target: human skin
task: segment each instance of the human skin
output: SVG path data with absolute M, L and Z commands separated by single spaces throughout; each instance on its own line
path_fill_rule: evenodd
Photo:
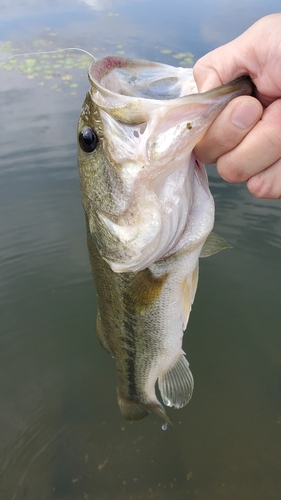
M 232 183 L 246 182 L 250 192 L 258 198 L 281 198 L 281 14 L 273 14 L 259 20 L 240 36 L 229 43 L 214 50 L 198 60 L 194 67 L 194 75 L 199 92 L 203 92 L 246 74 L 250 76 L 255 86 L 254 97 L 246 96 L 239 97 L 230 102 L 211 126 L 195 149 L 195 153 L 199 160 L 208 164 L 217 162 L 217 170 L 223 179 Z

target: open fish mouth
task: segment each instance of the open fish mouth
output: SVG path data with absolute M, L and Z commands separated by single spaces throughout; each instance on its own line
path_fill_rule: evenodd
M 121 101 L 130 102 L 130 97 L 136 97 L 154 100 L 167 100 L 174 99 L 196 93 L 197 88 L 192 75 L 192 69 L 168 66 L 164 64 L 141 60 L 130 59 L 114 56 L 109 56 L 92 63 L 89 69 L 89 78 L 91 85 L 108 98 L 117 99 L 117 106 Z M 253 84 L 247 75 L 242 75 L 235 80 L 199 95 L 211 99 L 235 92 L 239 94 L 251 94 L 253 90 Z

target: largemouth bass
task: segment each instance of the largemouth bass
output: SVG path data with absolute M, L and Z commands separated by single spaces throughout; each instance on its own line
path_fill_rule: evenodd
M 209 189 L 205 168 L 195 157 L 193 149 L 213 121 L 232 98 L 244 94 L 252 94 L 252 83 L 248 77 L 243 77 L 206 93 L 198 94 L 191 70 L 145 61 L 110 56 L 93 63 L 89 69 L 90 90 L 86 96 L 78 124 L 79 151 L 78 158 L 83 202 L 86 218 L 89 254 L 98 297 L 97 334 L 103 347 L 115 358 L 119 380 L 118 401 L 122 413 L 127 420 L 142 419 L 152 410 L 168 424 L 173 425 L 155 393 L 156 380 L 165 405 L 181 409 L 191 398 L 194 383 L 188 362 L 182 349 L 182 340 L 197 287 L 199 256 L 208 256 L 227 246 L 224 241 L 211 232 L 214 222 L 214 202 Z

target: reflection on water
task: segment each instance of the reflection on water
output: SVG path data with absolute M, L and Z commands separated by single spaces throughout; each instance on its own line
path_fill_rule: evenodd
M 197 499 L 202 500 L 276 500 L 280 499 L 281 369 L 280 303 L 280 253 L 281 231 L 279 202 L 256 200 L 248 194 L 245 187 L 228 185 L 219 179 L 213 167 L 209 167 L 210 183 L 216 200 L 217 214 L 216 231 L 227 239 L 233 249 L 201 261 L 199 287 L 184 345 L 195 379 L 195 391 L 191 402 L 181 410 L 169 410 L 176 428 L 163 431 L 161 422 L 154 415 L 131 425 L 122 418 L 116 400 L 116 376 L 114 362 L 101 348 L 94 334 L 96 303 L 86 246 L 84 221 L 76 163 L 76 123 L 88 84 L 86 79 L 80 82 L 75 95 L 52 92 L 49 85 L 41 86 L 17 73 L 1 73 L 0 87 L 1 129 L 0 168 L 0 207 L 1 229 L 0 252 L 0 418 L 1 436 L 0 440 L 1 500 Z M 193 18 L 187 15 L 187 4 L 178 0 L 178 8 L 139 1 L 129 3 L 121 0 L 117 3 L 108 2 L 104 11 L 92 10 L 81 2 L 70 3 L 68 15 L 58 22 L 59 4 L 51 11 L 52 4 L 45 1 L 43 14 L 39 14 L 34 2 L 26 3 L 26 10 L 11 11 L 10 4 L 1 2 L 9 23 L 0 22 L 2 37 L 24 43 L 22 24 L 24 20 L 28 43 L 40 28 L 49 24 L 67 45 L 116 47 L 120 36 L 129 55 L 154 58 L 171 63 L 171 55 L 162 53 L 153 46 L 170 48 L 177 53 L 191 51 L 198 56 L 219 40 L 202 39 L 203 25 L 219 30 L 222 42 L 231 36 L 225 23 L 227 12 L 234 12 L 231 2 L 212 4 L 203 1 L 194 7 Z M 248 9 L 245 23 L 249 24 L 264 13 L 258 1 L 241 4 L 239 9 Z M 228 21 L 235 37 L 242 29 L 238 14 Z M 107 16 L 112 9 L 120 16 Z M 276 9 L 273 1 L 266 12 Z

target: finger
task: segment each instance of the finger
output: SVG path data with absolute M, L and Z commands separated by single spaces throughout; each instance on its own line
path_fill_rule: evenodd
M 253 176 L 261 172 L 278 161 L 281 157 L 281 98 L 271 104 L 264 112 L 261 119 L 249 132 L 236 148 L 221 156 L 217 162 L 217 168 L 219 173 L 223 179 L 229 182 L 245 182 Z
M 281 159 L 266 169 L 250 178 L 247 183 L 247 186 L 250 192 L 255 196 L 259 198 L 270 199 L 281 199 Z
M 204 92 L 221 85 L 243 74 L 248 74 L 246 67 L 244 69 L 244 64 L 239 60 L 237 60 L 236 53 L 236 46 L 231 42 L 218 48 L 204 56 L 195 63 L 193 70 L 194 76 L 199 92 Z
M 200 93 L 204 92 L 222 85 L 222 81 L 218 71 L 212 67 L 212 61 L 211 63 L 212 56 L 212 52 L 205 56 L 204 56 L 196 62 L 193 68 L 193 73 L 196 84 Z
M 212 88 L 230 81 L 242 75 L 249 75 L 256 87 L 256 96 L 264 106 L 268 106 L 275 99 L 280 96 L 280 78 L 279 69 L 280 49 L 279 38 L 275 35 L 280 32 L 281 14 L 273 14 L 265 17 L 259 20 L 237 38 L 207 54 L 198 60 L 193 69 L 195 79 L 199 92 L 204 92 Z
M 217 158 L 234 149 L 243 139 L 251 129 L 258 121 L 262 115 L 263 109 L 259 101 L 249 96 L 242 96 L 231 101 L 225 109 L 221 113 L 208 130 L 203 138 L 197 145 L 194 151 L 197 158 L 204 163 L 215 163 Z

